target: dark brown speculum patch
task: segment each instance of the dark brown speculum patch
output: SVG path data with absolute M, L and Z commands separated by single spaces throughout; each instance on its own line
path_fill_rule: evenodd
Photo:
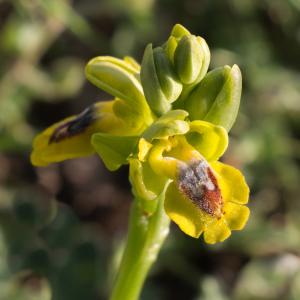
M 220 188 L 216 177 L 213 171 L 205 159 L 195 161 L 191 162 L 188 166 L 181 168 L 179 172 L 178 185 L 181 192 L 197 206 L 205 212 L 215 217 L 220 217 L 222 213 L 223 201 Z
M 49 140 L 49 144 L 54 143 L 56 143 L 79 134 L 85 131 L 93 122 L 96 118 L 96 109 L 94 105 L 92 105 L 87 108 L 81 113 L 69 121 L 67 121 L 56 128 L 51 136 Z

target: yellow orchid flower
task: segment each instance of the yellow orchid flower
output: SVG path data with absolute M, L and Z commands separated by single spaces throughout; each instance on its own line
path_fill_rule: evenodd
M 180 228 L 187 235 L 197 238 L 203 233 L 205 242 L 212 244 L 223 241 L 230 236 L 232 230 L 241 230 L 245 225 L 249 216 L 249 209 L 245 205 L 248 201 L 249 189 L 241 172 L 233 167 L 218 161 L 219 157 L 224 153 L 228 144 L 228 138 L 226 130 L 219 126 L 203 121 L 194 121 L 189 124 L 190 128 L 186 134 L 172 136 L 162 139 L 156 139 L 152 141 L 151 146 L 142 139 L 139 144 L 144 162 L 141 164 L 148 164 L 154 173 L 163 180 L 167 178 L 172 180 L 167 189 L 164 204 L 166 213 Z M 144 175 L 145 187 L 147 187 L 147 179 Z
M 174 221 L 184 233 L 196 239 L 203 235 L 205 243 L 212 244 L 223 241 L 230 236 L 232 230 L 240 230 L 244 228 L 250 213 L 247 205 L 249 194 L 249 189 L 241 172 L 234 168 L 218 161 L 228 146 L 228 133 L 235 121 L 240 103 L 242 83 L 242 77 L 238 66 L 226 66 L 207 72 L 210 61 L 210 51 L 204 39 L 191 33 L 181 25 L 176 23 L 167 42 L 155 48 L 150 43 L 145 50 L 141 67 L 133 58 L 127 57 L 120 59 L 109 56 L 99 56 L 90 60 L 85 69 L 86 76 L 89 81 L 112 96 L 114 100 L 95 103 L 79 114 L 65 119 L 49 127 L 35 138 L 31 158 L 32 163 L 37 166 L 44 166 L 50 163 L 97 153 L 110 171 L 116 170 L 121 166 L 129 163 L 129 175 L 134 199 L 130 216 L 128 239 L 111 299 L 133 300 L 138 298 L 143 281 L 168 233 L 170 219 Z
M 114 96 L 114 100 L 95 103 L 78 115 L 72 116 L 61 121 L 49 127 L 34 138 L 31 160 L 32 164 L 38 166 L 45 166 L 51 163 L 89 155 L 95 152 L 91 139 L 92 135 L 96 133 L 101 133 L 110 134 L 116 136 L 128 136 L 141 134 L 153 121 L 153 115 L 149 107 L 143 94 L 143 90 L 138 78 L 139 66 L 132 57 L 125 57 L 123 60 L 108 56 L 93 58 L 86 66 L 86 77 L 94 84 Z
M 33 150 L 31 156 L 31 161 L 33 165 L 40 166 L 45 166 L 51 163 L 63 161 L 63 160 L 86 156 L 93 154 L 95 151 L 90 141 L 93 134 L 99 132 L 103 132 L 115 135 L 129 135 L 139 133 L 143 130 L 143 128 L 133 127 L 122 119 L 116 116 L 113 109 L 117 100 L 113 100 L 96 103 L 87 108 L 81 113 L 77 115 L 69 117 L 59 122 L 54 124 L 35 137 L 33 144 Z

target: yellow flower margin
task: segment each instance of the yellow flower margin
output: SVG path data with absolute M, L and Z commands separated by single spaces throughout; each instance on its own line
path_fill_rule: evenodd
M 115 115 L 113 106 L 117 100 L 108 101 L 98 102 L 92 105 L 93 113 L 93 118 L 92 122 L 82 129 L 82 130 L 75 134 L 62 139 L 57 142 L 51 142 L 51 139 L 56 130 L 62 126 L 76 119 L 81 115 L 76 115 L 63 119 L 63 120 L 52 125 L 36 136 L 33 142 L 33 150 L 31 156 L 31 161 L 34 166 L 46 166 L 51 163 L 59 162 L 70 159 L 87 156 L 93 154 L 95 151 L 91 143 L 91 138 L 94 133 L 103 132 L 115 135 L 129 135 L 139 133 L 139 129 L 131 127 L 123 120 Z
M 198 239 L 202 233 L 206 243 L 213 244 L 217 242 L 222 242 L 230 236 L 232 230 L 239 230 L 243 229 L 248 219 L 250 211 L 245 205 L 248 201 L 249 193 L 249 189 L 241 172 L 233 167 L 218 161 L 219 157 L 223 154 L 228 145 L 228 136 L 226 130 L 223 128 L 204 121 L 194 121 L 190 123 L 190 131 L 185 135 L 172 136 L 167 139 L 153 141 L 151 146 L 142 139 L 140 142 L 140 157 L 148 161 L 150 166 L 157 175 L 170 178 L 172 181 L 167 190 L 165 200 L 165 210 L 170 219 L 176 223 L 185 234 Z M 223 200 L 222 215 L 217 217 L 211 215 L 204 211 L 196 205 L 184 194 L 179 189 L 178 184 L 180 167 L 188 164 L 193 161 L 204 159 L 208 162 L 217 180 Z

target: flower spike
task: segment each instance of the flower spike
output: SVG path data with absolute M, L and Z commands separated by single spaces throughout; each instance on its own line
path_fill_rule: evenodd
M 121 165 L 129 164 L 129 177 L 138 210 L 145 219 L 155 217 L 158 209 L 164 208 L 166 215 L 179 226 L 184 233 L 195 238 L 203 237 L 205 242 L 211 244 L 223 241 L 230 236 L 232 230 L 240 230 L 244 228 L 250 213 L 247 204 L 249 196 L 249 188 L 241 172 L 234 168 L 218 161 L 228 147 L 228 133 L 236 118 L 241 97 L 242 77 L 238 66 L 226 66 L 207 72 L 210 60 L 210 51 L 204 39 L 191 33 L 181 25 L 176 24 L 171 32 L 170 36 L 164 44 L 154 49 L 151 43 L 146 47 L 141 67 L 131 56 L 120 59 L 108 56 L 97 57 L 89 61 L 86 67 L 86 77 L 95 85 L 113 96 L 115 100 L 96 103 L 77 115 L 65 119 L 49 127 L 35 138 L 31 160 L 34 165 L 44 166 L 50 163 L 92 154 L 96 152 L 109 170 L 117 170 Z

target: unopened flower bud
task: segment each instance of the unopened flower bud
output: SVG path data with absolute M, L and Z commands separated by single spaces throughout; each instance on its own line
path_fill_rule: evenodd
M 199 82 L 205 75 L 208 69 L 210 61 L 210 52 L 208 46 L 203 38 L 193 35 L 186 29 L 182 25 L 176 24 L 173 28 L 170 36 L 167 42 L 163 46 L 166 52 L 169 59 L 174 65 L 175 69 L 180 80 L 184 85 L 193 85 Z
M 179 81 L 168 58 L 164 49 L 160 47 L 153 49 L 151 43 L 145 48 L 144 56 L 142 61 L 141 74 L 140 74 L 145 96 L 147 100 L 149 105 L 153 112 L 160 116 L 165 113 L 171 109 L 171 103 L 175 101 L 179 96 L 182 90 L 182 85 Z
M 91 82 L 108 93 L 116 97 L 113 106 L 113 110 L 116 116 L 122 119 L 131 126 L 138 128 L 142 128 L 153 122 L 152 113 L 144 97 L 142 85 L 139 80 L 139 65 L 135 60 L 129 57 L 125 57 L 123 61 L 114 57 L 105 56 L 101 57 L 96 57 L 89 62 L 86 67 L 86 76 Z
M 240 102 L 242 85 L 242 76 L 238 66 L 234 65 L 233 67 L 225 66 L 221 68 L 218 68 L 208 73 L 200 83 L 196 87 L 185 101 L 185 109 L 189 112 L 190 120 L 203 120 L 225 127 L 229 132 L 236 118 L 238 111 Z
M 191 34 L 185 27 L 180 24 L 177 24 L 173 26 L 173 28 L 171 32 L 171 36 L 172 36 L 176 38 L 181 38 L 186 35 L 191 35 Z
M 130 102 L 135 101 L 139 101 L 142 99 L 144 99 L 142 87 L 136 76 L 137 72 L 137 68 L 127 61 L 122 60 L 115 58 L 107 56 L 101 56 L 90 60 L 86 67 L 86 73 L 87 79 L 97 86 L 113 96 L 126 100 Z
M 200 73 L 203 61 L 203 55 L 202 48 L 198 41 L 196 37 L 192 35 L 188 36 L 184 36 L 179 42 L 174 54 L 174 65 L 177 73 L 182 83 L 186 84 L 190 84 L 196 81 Z

